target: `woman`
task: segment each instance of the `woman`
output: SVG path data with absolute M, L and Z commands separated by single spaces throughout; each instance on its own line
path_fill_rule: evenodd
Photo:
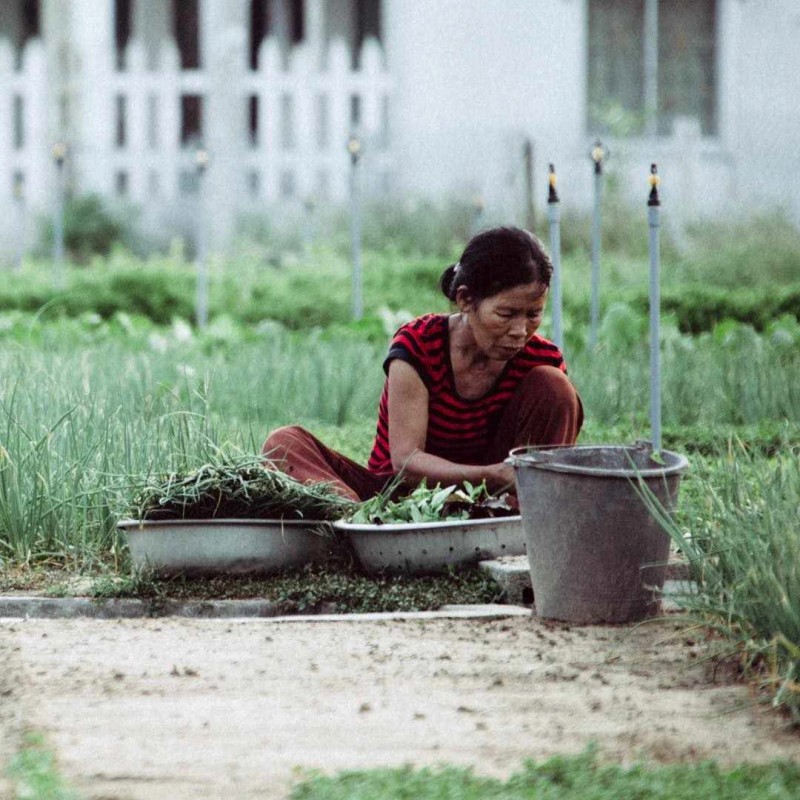
M 292 477 L 304 482 L 325 482 L 352 500 L 364 500 L 377 494 L 392 477 L 402 470 L 407 485 L 416 486 L 424 477 L 430 485 L 486 481 L 487 487 L 495 492 L 514 486 L 513 469 L 504 463 L 510 449 L 522 445 L 563 445 L 575 443 L 583 420 L 581 401 L 567 375 L 563 357 L 556 345 L 535 334 L 542 320 L 553 267 L 539 240 L 531 234 L 518 228 L 496 228 L 477 235 L 469 242 L 458 263 L 447 268 L 440 278 L 440 288 L 459 310 L 453 314 L 426 314 L 401 327 L 394 336 L 384 366 L 387 376 L 379 405 L 376 436 L 367 468 L 328 448 L 306 430 L 293 425 L 272 432 L 262 450 Z

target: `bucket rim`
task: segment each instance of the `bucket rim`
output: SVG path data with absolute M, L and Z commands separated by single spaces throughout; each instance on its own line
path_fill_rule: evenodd
M 588 476 L 612 478 L 661 478 L 681 473 L 687 469 L 690 463 L 684 455 L 661 449 L 660 453 L 662 457 L 668 457 L 672 463 L 650 468 L 638 468 L 634 466 L 613 469 L 569 464 L 552 460 L 548 456 L 557 455 L 558 451 L 595 450 L 629 451 L 647 449 L 653 452 L 649 442 L 645 444 L 625 445 L 606 445 L 602 444 L 582 445 L 562 445 L 522 446 L 511 449 L 506 462 L 515 468 L 530 467 L 549 471 Z

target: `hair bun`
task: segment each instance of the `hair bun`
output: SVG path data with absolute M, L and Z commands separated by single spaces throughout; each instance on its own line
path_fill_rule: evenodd
M 455 279 L 460 265 L 459 263 L 454 263 L 447 267 L 443 272 L 440 278 L 439 283 L 440 288 L 445 296 L 450 300 L 454 300 Z

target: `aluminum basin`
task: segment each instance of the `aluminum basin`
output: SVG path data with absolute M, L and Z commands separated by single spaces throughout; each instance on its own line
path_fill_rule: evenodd
M 129 548 L 134 566 L 149 568 L 161 574 L 257 574 L 272 573 L 323 561 L 327 555 L 331 541 L 329 524 L 317 521 L 293 520 L 221 519 L 200 520 L 189 519 L 151 521 L 123 520 L 118 523 Z
M 521 515 L 477 520 L 457 520 L 425 523 L 357 524 L 339 521 L 332 524 L 337 530 L 346 533 L 364 569 L 370 573 L 430 574 L 445 571 L 450 568 L 476 564 L 480 561 L 507 555 L 521 555 L 527 553 Z

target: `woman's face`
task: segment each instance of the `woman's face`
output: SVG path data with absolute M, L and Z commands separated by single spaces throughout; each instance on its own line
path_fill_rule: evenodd
M 508 361 L 523 348 L 541 324 L 548 290 L 539 283 L 529 283 L 510 288 L 476 303 L 470 300 L 465 287 L 459 287 L 456 298 L 458 305 L 465 315 L 479 350 L 492 360 Z

